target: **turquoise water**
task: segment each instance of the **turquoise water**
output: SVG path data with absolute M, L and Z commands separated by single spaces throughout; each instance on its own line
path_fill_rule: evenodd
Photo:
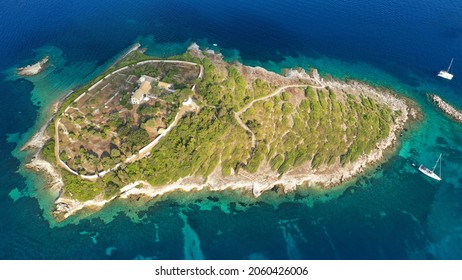
M 69 1 L 64 4 L 51 1 L 0 1 L 0 52 L 6 54 L 0 62 L 1 138 L 0 238 L 0 258 L 7 259 L 325 259 L 462 259 L 462 170 L 462 126 L 450 120 L 426 100 L 426 93 L 433 92 L 462 108 L 462 76 L 458 61 L 462 61 L 462 4 L 451 1 L 408 1 L 404 3 L 385 1 L 291 1 L 290 5 L 280 1 L 177 1 L 114 2 Z M 423 121 L 415 125 L 400 138 L 400 145 L 387 162 L 371 170 L 353 182 L 330 191 L 306 188 L 284 196 L 270 192 L 257 199 L 240 191 L 183 193 L 175 193 L 150 201 L 116 201 L 97 213 L 84 213 L 58 224 L 53 221 L 48 211 L 56 195 L 45 189 L 41 178 L 23 169 L 29 155 L 17 149 L 48 119 L 50 105 L 68 91 L 88 81 L 106 68 L 133 43 L 141 42 L 151 55 L 166 56 L 182 53 L 192 41 L 223 53 L 228 61 L 239 60 L 246 64 L 258 65 L 277 72 L 288 67 L 318 68 L 321 74 L 344 79 L 352 78 L 391 88 L 418 103 L 423 113 Z M 51 66 L 42 73 L 32 78 L 18 78 L 14 72 L 14 68 L 41 59 L 45 54 L 50 56 Z M 439 154 L 443 154 L 443 181 L 439 184 L 421 175 L 413 164 L 433 165 Z M 455 58 L 453 82 L 436 79 L 435 72 L 447 66 L 451 57 Z

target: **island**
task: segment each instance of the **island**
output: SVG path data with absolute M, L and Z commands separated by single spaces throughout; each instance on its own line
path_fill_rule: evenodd
M 430 94 L 429 97 L 433 104 L 434 104 L 442 111 L 454 120 L 460 123 L 462 123 L 462 111 L 457 109 L 445 101 L 440 97 L 438 95 Z
M 385 151 L 391 149 L 404 125 L 416 115 L 408 101 L 389 90 L 376 88 L 357 81 L 343 81 L 321 77 L 316 70 L 288 69 L 284 76 L 261 68 L 225 62 L 221 54 L 208 50 L 203 51 L 194 43 L 186 53 L 166 59 L 150 57 L 137 48 L 88 84 L 69 94 L 55 106 L 52 118 L 23 148 L 36 150 L 27 167 L 46 174 L 50 188 L 60 191 L 53 212 L 57 220 L 62 220 L 85 208 L 98 209 L 112 200 L 141 197 L 155 197 L 174 191 L 241 189 L 257 197 L 267 190 L 278 190 L 282 195 L 299 187 L 321 186 L 327 188 L 335 186 L 352 178 L 383 158 Z
M 22 76 L 32 76 L 37 74 L 44 70 L 47 66 L 49 61 L 49 57 L 47 56 L 46 55 L 43 59 L 34 64 L 25 66 L 26 67 L 21 67 L 17 68 L 18 74 Z

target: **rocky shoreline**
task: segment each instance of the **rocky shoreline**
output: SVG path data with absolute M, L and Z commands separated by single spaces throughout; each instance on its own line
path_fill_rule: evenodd
M 128 198 L 131 196 L 148 196 L 153 198 L 170 192 L 178 190 L 187 192 L 206 188 L 211 191 L 219 191 L 229 189 L 243 189 L 249 191 L 256 197 L 278 185 L 282 186 L 285 193 L 295 190 L 297 187 L 305 184 L 310 186 L 317 185 L 321 185 L 325 187 L 330 187 L 338 185 L 353 178 L 364 171 L 373 163 L 377 163 L 384 158 L 384 152 L 394 147 L 396 143 L 398 133 L 404 129 L 404 126 L 409 119 L 417 119 L 417 111 L 413 108 L 407 105 L 405 101 L 387 92 L 381 92 L 367 85 L 355 81 L 352 85 L 336 81 L 329 81 L 325 83 L 332 88 L 337 88 L 354 87 L 366 94 L 375 98 L 375 99 L 385 103 L 395 110 L 402 110 L 403 114 L 398 117 L 395 124 L 391 128 L 388 137 L 377 144 L 376 148 L 370 154 L 361 156 L 356 162 L 347 165 L 343 167 L 339 166 L 316 170 L 315 173 L 308 164 L 296 168 L 281 177 L 267 165 L 262 167 L 257 173 L 253 174 L 247 172 L 243 170 L 237 174 L 225 177 L 222 176 L 220 166 L 214 171 L 205 182 L 199 178 L 193 177 L 189 177 L 183 178 L 174 183 L 161 187 L 153 187 L 148 182 L 142 181 L 138 181 L 121 189 L 121 198 Z
M 30 162 L 25 165 L 25 168 L 34 170 L 34 171 L 38 172 L 42 172 L 47 175 L 48 180 L 48 184 L 51 189 L 56 190 L 61 190 L 64 186 L 63 180 L 61 175 L 58 170 L 56 170 L 54 166 L 50 163 L 49 162 L 38 157 L 34 157 Z
M 191 176 L 183 178 L 174 183 L 159 187 L 151 186 L 147 181 L 137 181 L 123 187 L 120 191 L 119 195 L 106 199 L 99 197 L 89 201 L 81 202 L 68 197 L 59 197 L 55 203 L 56 207 L 54 214 L 58 220 L 66 219 L 84 208 L 97 210 L 116 198 L 126 199 L 143 196 L 153 198 L 175 191 L 189 192 L 205 189 L 212 191 L 235 190 L 240 189 L 248 192 L 257 198 L 264 192 L 273 189 L 276 185 L 281 186 L 284 193 L 294 191 L 299 186 L 304 185 L 311 186 L 318 185 L 329 188 L 350 180 L 375 164 L 384 159 L 384 153 L 396 146 L 397 136 L 409 119 L 417 119 L 417 111 L 408 105 L 405 100 L 396 96 L 389 92 L 385 92 L 359 82 L 346 83 L 332 80 L 325 82 L 327 86 L 337 89 L 354 88 L 360 92 L 388 105 L 394 110 L 399 110 L 403 112 L 397 119 L 395 124 L 390 128 L 390 132 L 387 138 L 378 143 L 376 147 L 370 154 L 361 156 L 356 162 L 343 166 L 338 166 L 316 170 L 314 173 L 308 165 L 297 167 L 281 177 L 267 165 L 263 166 L 254 175 L 243 170 L 237 174 L 225 177 L 221 176 L 221 170 L 218 166 L 211 175 L 205 181 L 201 178 Z M 48 172 L 51 179 L 57 181 L 56 173 Z
M 18 74 L 22 76 L 32 76 L 37 74 L 44 70 L 47 66 L 49 61 L 49 57 L 47 56 L 43 58 L 43 59 L 36 63 L 31 65 L 28 65 L 24 67 L 17 68 Z
M 457 109 L 451 105 L 446 102 L 437 95 L 430 94 L 429 97 L 433 104 L 434 104 L 441 110 L 450 117 L 456 121 L 460 123 L 462 123 L 462 111 Z
M 173 183 L 159 187 L 151 186 L 147 181 L 137 181 L 124 186 L 117 195 L 110 198 L 97 197 L 94 199 L 83 202 L 64 195 L 62 190 L 64 186 L 61 171 L 48 162 L 41 159 L 37 153 L 26 167 L 37 171 L 44 172 L 48 178 L 48 184 L 54 188 L 60 189 L 60 196 L 55 202 L 55 209 L 53 213 L 57 220 L 63 220 L 83 209 L 98 210 L 111 201 L 118 198 L 126 199 L 132 197 L 145 196 L 151 198 L 157 197 L 173 191 L 180 191 L 187 192 L 204 189 L 211 191 L 220 191 L 228 189 L 240 189 L 248 192 L 257 198 L 264 192 L 272 189 L 276 186 L 281 186 L 284 193 L 294 191 L 297 187 L 303 185 L 310 186 L 319 185 L 327 188 L 338 185 L 353 178 L 368 168 L 384 159 L 384 153 L 394 147 L 397 141 L 397 136 L 404 128 L 409 119 L 417 119 L 417 110 L 410 106 L 405 99 L 385 89 L 379 89 L 363 83 L 355 81 L 344 82 L 332 79 L 322 80 L 314 69 L 308 74 L 304 71 L 292 70 L 287 73 L 285 78 L 291 81 L 302 81 L 310 84 L 314 83 L 322 86 L 345 92 L 352 92 L 373 98 L 376 102 L 386 105 L 394 112 L 401 111 L 396 117 L 395 122 L 390 128 L 389 135 L 377 144 L 374 150 L 367 155 L 363 155 L 354 162 L 343 166 L 339 164 L 327 167 L 323 167 L 313 170 L 310 163 L 294 168 L 282 176 L 270 168 L 269 164 L 263 164 L 256 173 L 252 174 L 243 170 L 236 174 L 223 177 L 220 165 L 205 179 L 192 176 L 184 177 Z M 45 142 L 44 135 L 45 126 L 26 147 L 41 149 Z M 265 75 L 276 75 L 280 80 L 284 77 L 260 68 L 244 66 L 250 71 L 264 72 Z

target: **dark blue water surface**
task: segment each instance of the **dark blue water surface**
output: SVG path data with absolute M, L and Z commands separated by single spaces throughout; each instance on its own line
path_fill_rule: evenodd
M 143 258 L 166 259 L 200 258 L 215 259 L 462 259 L 462 126 L 450 120 L 427 102 L 425 94 L 433 91 L 462 109 L 462 2 L 453 0 L 425 1 L 356 0 L 232 1 L 190 0 L 94 1 L 84 0 L 60 1 L 42 0 L 32 1 L 0 0 L 0 159 L 0 259 L 126 259 Z M 140 41 L 150 54 L 165 56 L 182 53 L 193 40 L 201 45 L 222 51 L 226 58 L 279 71 L 285 67 L 316 67 L 323 74 L 341 78 L 353 78 L 392 88 L 417 102 L 423 110 L 424 120 L 400 139 L 400 145 L 389 161 L 354 182 L 331 191 L 304 190 L 284 197 L 269 192 L 258 199 L 236 192 L 173 194 L 146 204 L 118 201 L 83 219 L 75 218 L 59 224 L 50 220 L 49 205 L 54 199 L 44 187 L 43 180 L 22 168 L 29 155 L 18 150 L 48 116 L 50 104 L 69 90 L 97 75 L 133 43 Z M 412 163 L 431 163 L 443 152 L 443 182 L 435 183 L 417 173 Z M 45 55 L 50 55 L 50 67 L 36 77 L 18 78 L 13 68 L 36 61 Z M 449 82 L 434 77 L 438 71 L 447 67 L 454 57 L 454 80 Z

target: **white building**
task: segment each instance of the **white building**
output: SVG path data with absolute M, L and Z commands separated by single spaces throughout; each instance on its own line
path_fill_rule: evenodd
M 156 81 L 158 80 L 154 78 L 149 76 L 143 75 L 138 79 L 137 83 L 140 85 L 138 89 L 132 94 L 131 101 L 132 104 L 141 104 L 143 100 L 145 100 L 146 95 L 147 95 L 152 88 L 151 83 L 151 82 Z
M 150 82 L 145 80 L 140 86 L 133 94 L 131 98 L 131 103 L 134 104 L 140 104 L 143 100 L 145 96 L 146 95 L 148 94 L 152 87 Z

